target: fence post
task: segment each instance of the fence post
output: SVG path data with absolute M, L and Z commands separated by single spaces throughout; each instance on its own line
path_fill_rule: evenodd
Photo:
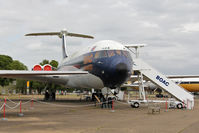
M 165 106 L 165 111 L 168 112 L 168 103 L 166 99 Z
M 5 111 L 6 101 L 6 97 L 4 97 L 4 111 L 2 120 L 7 120 L 7 118 L 5 116 Z
M 33 98 L 32 96 L 31 102 L 30 109 L 34 109 L 33 104 Z
M 20 113 L 17 115 L 21 117 L 25 115 L 22 113 L 22 101 L 20 99 Z
M 115 112 L 114 107 L 114 100 L 112 98 L 112 108 L 111 112 Z

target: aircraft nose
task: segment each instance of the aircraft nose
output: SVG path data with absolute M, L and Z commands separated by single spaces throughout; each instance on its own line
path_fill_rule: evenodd
M 130 71 L 128 68 L 127 64 L 124 62 L 119 62 L 115 65 L 114 66 L 113 71 L 111 72 L 113 72 L 110 77 L 111 81 L 110 80 L 111 84 L 111 88 L 113 88 L 119 86 L 123 83 L 125 82 L 129 75 L 129 71 Z
M 97 64 L 93 70 L 96 70 L 96 75 L 97 75 L 101 78 L 103 82 L 105 87 L 113 88 L 119 87 L 127 80 L 131 73 L 132 69 L 132 64 L 129 60 L 129 59 L 124 56 L 117 56 L 110 58 L 106 58 L 106 60 L 100 60 L 100 64 L 98 59 Z
M 123 77 L 126 77 L 128 74 L 128 69 L 126 64 L 124 63 L 120 63 L 116 65 L 116 71 L 117 75 L 119 75 Z

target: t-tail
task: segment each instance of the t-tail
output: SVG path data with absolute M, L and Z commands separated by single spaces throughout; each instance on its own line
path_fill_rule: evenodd
M 88 38 L 92 39 L 95 37 L 88 35 L 74 33 L 70 33 L 65 30 L 63 30 L 59 32 L 52 32 L 38 33 L 32 33 L 24 35 L 26 36 L 55 36 L 55 35 L 61 38 L 62 40 L 62 50 L 63 58 L 67 58 L 68 56 L 68 54 L 66 48 L 66 36 L 77 37 Z

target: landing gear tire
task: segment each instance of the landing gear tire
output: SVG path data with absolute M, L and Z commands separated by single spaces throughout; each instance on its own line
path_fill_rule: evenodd
M 184 108 L 183 107 L 183 106 L 180 102 L 178 105 L 177 103 L 177 108 L 180 109 Z
M 139 108 L 139 104 L 140 103 L 136 102 L 130 105 L 132 106 L 130 107 L 135 108 Z
M 113 96 L 112 100 L 116 101 L 116 98 L 114 97 Z
M 86 101 L 91 101 L 91 98 L 90 97 L 86 97 Z

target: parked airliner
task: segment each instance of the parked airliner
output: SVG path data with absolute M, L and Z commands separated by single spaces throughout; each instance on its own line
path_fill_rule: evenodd
M 199 76 L 197 75 L 171 75 L 173 76 L 168 76 L 169 78 L 177 84 L 178 84 L 182 87 L 190 92 L 195 92 L 193 93 L 198 92 L 199 92 Z
M 128 48 L 118 42 L 109 40 L 105 40 L 97 42 L 85 49 L 79 49 L 75 54 L 71 56 L 67 54 L 66 36 L 78 37 L 89 38 L 93 38 L 92 36 L 66 32 L 68 31 L 64 30 L 60 32 L 36 33 L 26 34 L 26 36 L 39 36 L 56 35 L 62 39 L 62 49 L 63 59 L 58 68 L 57 71 L 14 71 L 0 70 L 0 77 L 13 78 L 17 78 L 31 80 L 35 80 L 45 82 L 50 82 L 64 85 L 68 88 L 90 88 L 101 89 L 105 87 L 112 88 L 120 87 L 130 76 L 132 72 L 132 68 L 133 60 L 131 56 Z

